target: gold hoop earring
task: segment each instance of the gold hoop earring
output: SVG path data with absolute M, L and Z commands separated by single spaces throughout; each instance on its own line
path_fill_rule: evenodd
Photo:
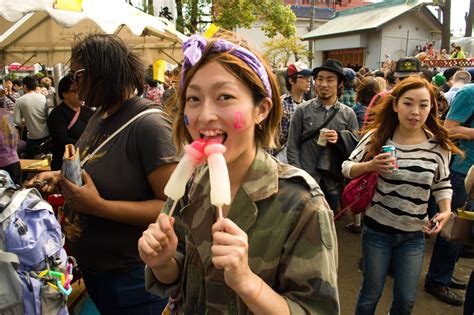
M 257 122 L 256 124 L 258 129 L 261 130 L 262 130 L 262 127 L 260 122 Z

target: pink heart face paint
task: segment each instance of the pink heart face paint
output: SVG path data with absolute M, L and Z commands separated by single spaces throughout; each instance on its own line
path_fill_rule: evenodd
M 240 112 L 234 112 L 234 127 L 235 129 L 239 129 L 243 128 L 245 123 L 243 114 Z

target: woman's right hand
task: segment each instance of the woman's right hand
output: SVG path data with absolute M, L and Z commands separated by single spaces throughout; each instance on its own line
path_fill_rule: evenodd
M 173 227 L 175 219 L 163 213 L 160 214 L 156 223 L 150 224 L 147 230 L 143 232 L 142 236 L 138 242 L 138 246 L 139 254 L 144 263 L 151 268 L 155 268 L 166 265 L 172 260 L 176 252 L 178 240 Z
M 38 174 L 26 183 L 26 188 L 36 188 L 42 192 L 50 194 L 57 190 L 60 176 L 60 171 L 45 171 L 47 172 L 42 172 Z
M 396 159 L 392 157 L 391 158 L 391 153 L 381 153 L 377 155 L 370 161 L 370 165 L 371 171 L 374 171 L 382 175 L 389 175 L 393 173 L 394 166 Z

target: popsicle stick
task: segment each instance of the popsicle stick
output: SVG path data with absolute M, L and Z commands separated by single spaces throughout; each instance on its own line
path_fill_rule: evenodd
M 224 219 L 223 213 L 222 206 L 218 206 L 217 209 L 218 207 L 218 218 L 219 220 Z
M 172 217 L 173 214 L 177 204 L 178 200 L 175 200 L 173 204 L 169 213 L 169 217 Z

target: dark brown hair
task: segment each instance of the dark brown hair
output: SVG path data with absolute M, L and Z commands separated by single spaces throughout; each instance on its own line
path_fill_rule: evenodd
M 92 107 L 98 107 L 102 112 L 120 102 L 125 102 L 128 96 L 137 90 L 139 95 L 143 94 L 144 71 L 145 67 L 139 57 L 130 51 L 125 44 L 118 36 L 107 34 L 94 34 L 88 36 L 77 42 L 72 46 L 71 62 L 82 66 L 85 70 L 79 89 L 87 92 L 84 100 L 86 105 Z M 73 69 L 76 71 L 80 69 Z
M 393 134 L 399 123 L 398 115 L 393 108 L 393 104 L 397 102 L 403 94 L 410 90 L 424 88 L 428 90 L 430 97 L 431 109 L 424 126 L 433 134 L 435 139 L 443 149 L 452 151 L 454 153 L 462 153 L 462 151 L 453 144 L 449 138 L 447 129 L 442 126 L 438 118 L 438 108 L 434 91 L 430 83 L 424 79 L 417 77 L 408 77 L 397 84 L 391 92 L 382 99 L 375 109 L 375 120 L 367 127 L 367 131 L 371 130 L 375 130 L 372 136 L 371 144 L 369 146 L 369 155 L 374 156 L 380 152 L 382 147 Z
M 376 79 L 375 77 L 365 77 L 359 84 L 356 91 L 356 95 L 355 100 L 359 103 L 364 106 L 369 106 L 370 102 L 374 96 L 382 91 L 382 90 L 379 83 Z

